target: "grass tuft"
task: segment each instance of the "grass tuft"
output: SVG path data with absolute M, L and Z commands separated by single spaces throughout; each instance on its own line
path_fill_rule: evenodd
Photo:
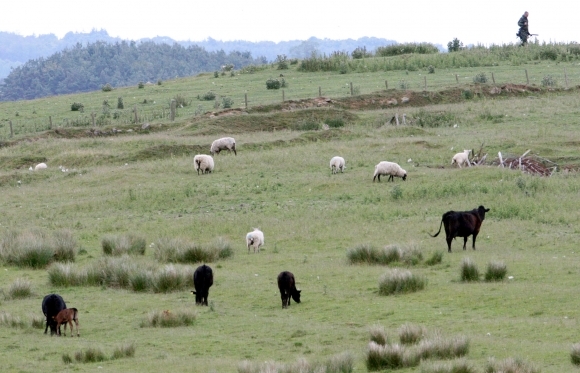
M 577 343 L 573 345 L 570 352 L 571 362 L 575 365 L 580 366 L 580 343 Z
M 538 373 L 541 371 L 534 366 L 518 358 L 508 358 L 502 361 L 497 362 L 492 358 L 488 360 L 488 361 L 484 370 L 485 373 Z
M 389 295 L 405 293 L 414 292 L 424 289 L 427 282 L 426 278 L 415 275 L 407 270 L 391 270 L 384 274 L 379 281 L 379 295 Z
M 165 310 L 163 311 L 154 311 L 150 312 L 146 319 L 141 322 L 141 327 L 172 327 L 189 326 L 193 325 L 196 319 L 197 315 L 195 312 L 187 310 L 172 312 L 174 311 Z
M 476 373 L 479 371 L 470 363 L 464 359 L 459 359 L 448 362 L 429 362 L 421 364 L 421 373 Z
M 442 263 L 443 255 L 444 254 L 440 251 L 436 251 L 432 253 L 432 255 L 424 262 L 428 265 L 431 266 Z
M 417 325 L 407 323 L 401 326 L 398 331 L 400 343 L 403 345 L 413 345 L 418 343 L 422 340 L 425 335 L 426 331 L 424 327 Z
M 370 329 L 370 341 L 372 341 L 380 345 L 385 345 L 389 343 L 388 335 L 383 325 L 373 325 Z
M 24 321 L 19 317 L 18 316 L 14 316 L 7 312 L 1 311 L 0 314 L 0 325 L 3 326 L 15 328 L 23 328 L 26 326 Z
M 451 339 L 447 339 L 437 336 L 436 337 L 426 340 L 421 341 L 418 347 L 418 356 L 422 359 L 450 359 L 464 356 L 468 354 L 469 350 L 469 340 L 465 337 L 456 337 Z
M 491 261 L 493 262 L 488 263 L 487 269 L 485 275 L 485 281 L 491 282 L 492 281 L 503 281 L 507 273 L 507 268 L 504 262 Z
M 479 272 L 476 264 L 469 258 L 464 258 L 461 263 L 460 272 L 460 280 L 464 282 L 474 282 L 479 281 Z
M 107 360 L 106 356 L 101 349 L 97 348 L 89 347 L 89 348 L 75 352 L 74 356 L 76 361 L 80 363 L 88 363 L 99 362 Z
M 230 258 L 233 254 L 233 250 L 230 243 L 223 238 L 219 237 L 211 244 L 206 247 L 178 238 L 161 238 L 156 242 L 154 255 L 157 260 L 168 263 L 198 263 L 213 262 L 219 259 Z
M 112 355 L 112 360 L 123 358 L 134 357 L 136 348 L 134 344 L 135 343 L 126 343 L 115 348 Z
M 11 284 L 8 290 L 8 294 L 6 296 L 7 299 L 20 299 L 29 297 L 32 295 L 31 284 L 29 281 L 21 278 L 18 278 Z
M 44 268 L 54 261 L 74 261 L 76 256 L 77 248 L 77 242 L 73 237 L 71 232 L 67 230 L 60 230 L 53 232 L 52 237 L 40 230 L 36 229 L 21 231 L 12 231 L 5 234 L 0 242 L 0 258 L 8 264 L 36 269 Z
M 102 250 L 105 255 L 120 256 L 125 254 L 134 255 L 144 255 L 146 248 L 146 238 L 133 234 L 126 234 L 124 235 L 108 235 L 103 238 L 101 242 Z

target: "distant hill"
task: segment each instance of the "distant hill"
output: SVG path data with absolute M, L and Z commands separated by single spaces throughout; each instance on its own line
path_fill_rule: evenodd
M 227 53 L 235 51 L 248 52 L 255 57 L 264 57 L 269 61 L 274 61 L 278 55 L 284 54 L 290 58 L 303 58 L 310 57 L 313 52 L 322 55 L 331 53 L 335 51 L 346 51 L 351 52 L 358 47 L 365 47 L 371 51 L 381 46 L 396 44 L 394 40 L 370 37 L 365 37 L 357 39 L 336 40 L 311 38 L 305 41 L 297 40 L 277 42 L 265 41 L 258 42 L 240 41 L 221 41 L 210 38 L 202 41 L 177 41 L 168 37 L 156 37 L 136 40 L 136 42 L 153 42 L 157 44 L 165 44 L 172 45 L 176 43 L 185 47 L 196 45 L 210 52 L 216 52 L 222 50 Z M 41 57 L 47 57 L 55 53 L 74 46 L 80 43 L 84 45 L 101 41 L 112 44 L 123 41 L 123 39 L 112 37 L 104 30 L 94 30 L 89 33 L 77 33 L 69 32 L 62 39 L 58 39 L 55 34 L 49 34 L 34 36 L 23 36 L 6 32 L 0 32 L 0 79 L 5 78 L 10 73 L 11 69 L 21 65 L 29 60 Z

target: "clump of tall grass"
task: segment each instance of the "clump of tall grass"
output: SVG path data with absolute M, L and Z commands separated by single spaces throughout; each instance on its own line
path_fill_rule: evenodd
M 351 264 L 360 263 L 386 265 L 396 262 L 402 262 L 408 265 L 414 265 L 418 264 L 423 260 L 423 256 L 421 252 L 418 248 L 413 246 L 407 247 L 402 247 L 395 245 L 388 245 L 381 249 L 369 244 L 360 244 L 352 248 L 347 250 L 347 259 Z
M 117 359 L 130 357 L 134 357 L 136 349 L 135 344 L 133 343 L 127 343 L 116 347 L 113 352 L 111 359 L 113 360 Z
M 380 345 L 387 345 L 389 342 L 388 335 L 383 325 L 374 325 L 369 329 L 370 335 L 370 341 L 374 342 Z
M 141 327 L 172 327 L 189 326 L 193 325 L 196 319 L 197 315 L 194 311 L 186 310 L 178 311 L 174 312 L 167 310 L 162 311 L 153 311 L 149 313 L 146 319 L 141 322 Z
M 49 278 L 49 282 L 51 285 L 63 287 L 76 286 L 83 286 L 88 284 L 87 276 L 87 272 L 85 271 L 75 269 L 74 265 L 71 263 L 53 263 L 47 270 Z
M 580 343 L 577 343 L 572 346 L 570 354 L 571 360 L 571 362 L 575 365 L 580 366 Z
M 46 326 L 45 325 L 46 318 L 41 316 L 36 315 L 32 315 L 31 318 L 31 327 L 35 329 L 42 329 Z
M 130 234 L 118 235 L 108 235 L 103 238 L 101 242 L 102 249 L 104 254 L 107 255 L 119 256 L 124 254 L 143 255 L 145 254 L 146 246 L 146 241 L 144 237 L 129 233 Z
M 0 325 L 3 326 L 15 328 L 23 328 L 26 326 L 24 321 L 19 317 L 11 314 L 7 312 L 2 311 L 1 313 L 0 311 Z
M 89 348 L 75 352 L 74 356 L 76 361 L 80 363 L 86 363 L 99 362 L 107 360 L 106 356 L 102 350 L 98 348 L 89 347 Z M 65 360 L 63 356 L 63 361 Z
M 508 358 L 502 361 L 497 362 L 492 358 L 488 360 L 488 361 L 484 370 L 485 373 L 539 373 L 540 370 L 528 363 L 518 358 Z
M 211 244 L 204 247 L 194 243 L 178 238 L 160 238 L 155 245 L 155 250 L 154 254 L 155 258 L 162 262 L 175 263 L 186 263 L 209 262 L 213 262 L 219 259 L 224 259 L 233 255 L 233 250 L 230 243 L 226 240 L 222 238 L 218 238 Z
M 424 289 L 427 282 L 426 278 L 415 275 L 407 270 L 391 270 L 383 275 L 379 280 L 379 295 L 388 295 L 415 292 Z
M 419 343 L 417 354 L 423 360 L 432 358 L 435 359 L 450 359 L 464 356 L 468 354 L 469 350 L 469 341 L 466 337 L 460 336 L 449 339 L 442 338 L 441 336 L 435 336 L 434 338 L 423 340 Z
M 77 253 L 77 243 L 69 230 L 61 230 L 53 232 L 52 236 L 38 229 L 21 231 L 11 231 L 5 234 L 0 241 L 0 257 L 5 263 L 23 267 L 28 267 L 36 269 L 45 267 L 54 261 L 74 261 Z
M 440 251 L 436 251 L 432 253 L 432 254 L 424 263 L 430 266 L 434 265 L 439 264 L 442 262 L 443 257 L 443 253 Z
M 493 261 L 488 263 L 487 269 L 485 275 L 485 281 L 500 281 L 504 280 L 507 273 L 507 269 L 506 264 L 502 262 Z
M 448 362 L 437 362 L 431 363 L 421 364 L 421 373 L 476 373 L 479 371 L 470 363 L 464 359 L 458 359 Z
M 184 277 L 183 271 L 179 271 L 177 268 L 172 265 L 166 265 L 162 270 L 155 274 L 153 282 L 153 288 L 155 292 L 160 293 L 167 293 L 179 289 L 183 288 L 189 278 L 192 278 L 192 274 L 190 277 L 187 273 Z
M 32 295 L 31 285 L 30 281 L 25 279 L 19 278 L 12 283 L 8 289 L 8 292 L 5 297 L 8 299 L 19 299 L 26 298 Z
M 425 328 L 419 325 L 417 325 L 406 323 L 400 327 L 398 332 L 399 336 L 400 343 L 403 345 L 411 345 L 416 344 L 421 341 L 424 337 L 426 333 Z
M 366 366 L 369 371 L 373 371 L 391 369 L 399 369 L 417 366 L 420 361 L 416 354 L 415 354 L 409 349 L 397 344 L 383 346 L 371 341 L 368 346 L 365 360 Z
M 460 272 L 460 280 L 464 282 L 474 282 L 479 281 L 479 271 L 477 265 L 469 258 L 464 258 L 461 263 Z
M 284 364 L 273 361 L 267 361 L 263 363 L 256 363 L 246 360 L 239 363 L 237 369 L 238 373 L 318 373 L 322 372 L 327 373 L 352 373 L 354 366 L 354 357 L 349 351 L 333 356 L 325 362 L 319 362 L 311 363 L 303 358 L 298 359 L 294 364 Z

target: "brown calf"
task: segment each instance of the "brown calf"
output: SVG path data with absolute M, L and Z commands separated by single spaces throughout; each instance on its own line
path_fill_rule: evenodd
M 73 321 L 75 322 L 77 331 L 77 337 L 80 337 L 79 329 L 78 314 L 78 310 L 75 308 L 67 308 L 60 311 L 57 315 L 53 317 L 57 324 L 57 333 L 60 337 L 60 325 L 64 323 L 64 335 L 66 336 L 67 322 L 70 326 L 71 337 L 75 336 L 74 335 L 73 328 Z

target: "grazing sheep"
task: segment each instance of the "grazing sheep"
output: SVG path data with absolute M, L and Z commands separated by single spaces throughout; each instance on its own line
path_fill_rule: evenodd
M 251 245 L 254 249 L 254 253 L 256 252 L 256 248 L 259 253 L 261 245 L 264 245 L 264 235 L 262 231 L 257 228 L 252 228 L 255 229 L 251 232 L 247 233 L 246 238 L 246 242 L 249 254 Z
M 194 164 L 196 171 L 197 169 L 198 176 L 199 174 L 201 169 L 202 174 L 206 173 L 210 173 L 213 171 L 214 167 L 214 162 L 212 157 L 208 155 L 203 154 L 199 154 L 194 157 Z
M 376 165 L 373 178 L 373 183 L 377 177 L 380 183 L 380 175 L 390 175 L 387 181 L 392 180 L 394 181 L 394 176 L 400 177 L 404 180 L 406 180 L 407 174 L 405 170 L 400 167 L 397 163 L 391 162 L 383 161 Z
M 237 156 L 235 139 L 231 137 L 226 137 L 215 140 L 212 144 L 210 150 L 210 154 L 213 155 L 218 152 L 218 155 L 221 150 L 226 150 L 226 148 L 229 152 L 233 151 L 236 156 Z
M 34 168 L 34 170 L 31 166 L 29 169 L 30 170 L 38 171 L 43 169 L 47 169 L 47 167 L 46 163 L 41 163 L 37 164 Z
M 452 165 L 455 163 L 461 168 L 464 163 L 468 165 L 468 167 L 470 167 L 469 156 L 470 150 L 465 150 L 461 153 L 458 153 L 453 156 L 451 164 Z
M 334 156 L 330 161 L 330 166 L 332 173 L 333 174 L 338 173 L 338 169 L 342 173 L 345 168 L 346 170 L 345 162 L 344 158 L 343 158 L 339 156 Z

